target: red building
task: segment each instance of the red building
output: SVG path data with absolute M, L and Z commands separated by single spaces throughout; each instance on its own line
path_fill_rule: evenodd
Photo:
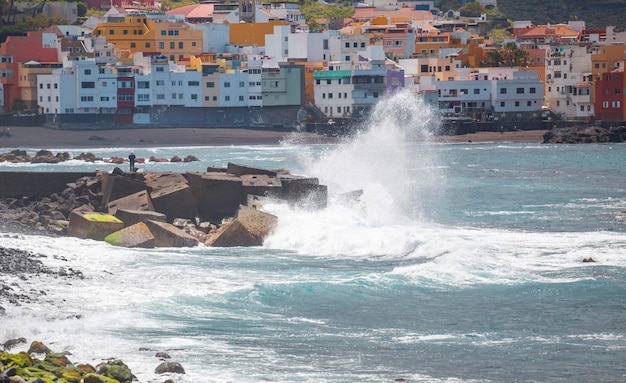
M 56 47 L 44 48 L 44 35 L 42 31 L 33 31 L 24 36 L 9 36 L 5 42 L 0 45 L 0 81 L 3 85 L 4 91 L 4 111 L 10 111 L 15 101 L 20 99 L 20 92 L 18 74 L 19 64 L 31 61 L 42 62 L 58 62 L 57 51 Z
M 625 88 L 624 71 L 623 66 L 610 72 L 603 73 L 599 80 L 595 81 L 595 104 L 594 106 L 596 119 L 611 120 L 617 120 L 621 121 L 626 119 L 624 111 L 624 106 L 625 96 L 623 92 Z
M 113 120 L 118 124 L 132 124 L 133 122 L 134 109 L 135 105 L 135 80 L 132 72 L 135 67 L 124 67 L 122 68 L 118 68 L 118 76 L 117 81 L 118 85 L 117 92 L 117 109 Z

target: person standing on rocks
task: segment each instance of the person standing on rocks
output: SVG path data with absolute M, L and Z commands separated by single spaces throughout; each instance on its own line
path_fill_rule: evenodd
M 135 152 L 131 152 L 129 156 L 128 156 L 130 167 L 130 172 L 134 172 L 135 170 L 135 161 L 136 157 L 134 153 Z

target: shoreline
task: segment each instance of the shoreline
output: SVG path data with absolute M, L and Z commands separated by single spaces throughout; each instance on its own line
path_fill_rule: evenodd
M 339 139 L 322 135 L 316 133 L 238 128 L 145 128 L 98 130 L 62 130 L 40 127 L 10 127 L 11 137 L 0 136 L 0 147 L 23 149 L 27 148 L 40 149 L 50 149 L 111 148 L 122 147 L 137 148 L 156 147 L 252 145 L 275 145 L 285 141 L 302 144 L 318 144 L 335 143 Z M 517 142 L 542 143 L 545 130 L 530 130 L 532 131 L 494 132 L 481 132 L 450 136 L 434 136 L 431 141 L 441 143 L 496 142 Z

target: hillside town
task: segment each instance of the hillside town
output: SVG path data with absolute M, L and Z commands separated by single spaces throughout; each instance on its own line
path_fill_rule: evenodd
M 0 108 L 3 113 L 36 116 L 45 126 L 145 126 L 309 128 L 313 124 L 335 129 L 366 117 L 376 103 L 390 93 L 404 90 L 424 99 L 449 123 L 468 122 L 485 125 L 487 130 L 525 125 L 547 126 L 558 120 L 581 122 L 626 120 L 624 107 L 626 31 L 609 25 L 602 29 L 587 29 L 584 20 L 572 20 L 560 24 L 536 25 L 531 21 L 512 21 L 512 33 L 498 43 L 488 32 L 487 16 L 461 17 L 458 12 L 437 9 L 437 0 L 357 3 L 350 19 L 315 19 L 315 28 L 306 22 L 297 2 L 264 3 L 260 0 L 193 4 L 162 12 L 155 2 L 131 3 L 115 0 L 109 4 L 97 1 L 88 5 L 107 9 L 103 17 L 90 17 L 77 25 L 76 3 L 58 3 L 63 17 L 74 24 L 57 25 L 21 36 L 9 36 L 0 46 Z M 479 0 L 484 7 L 497 7 L 496 0 Z

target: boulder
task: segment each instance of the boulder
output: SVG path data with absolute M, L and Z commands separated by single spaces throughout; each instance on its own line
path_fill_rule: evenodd
M 277 222 L 277 217 L 268 213 L 263 212 L 241 204 L 236 215 L 232 220 L 219 228 L 216 233 L 209 238 L 205 243 L 207 246 L 220 247 L 249 246 L 261 246 L 266 238 L 276 226 Z
M 131 226 L 137 223 L 142 222 L 146 223 L 148 220 L 152 220 L 162 222 L 166 222 L 167 218 L 164 214 L 154 211 L 136 210 L 122 209 L 118 209 L 115 214 L 121 221 L 123 221 L 125 226 Z
M 124 226 L 123 222 L 113 215 L 103 213 L 78 210 L 73 210 L 70 215 L 70 221 L 68 229 L 68 235 L 81 238 L 88 238 L 98 240 L 102 240 L 108 235 L 114 232 L 121 230 Z
M 108 235 L 103 239 L 108 243 L 115 246 L 126 247 L 134 247 L 151 248 L 155 247 L 155 237 L 151 231 L 145 223 L 140 222 L 138 223 L 124 228 Z
M 185 374 L 185 371 L 183 367 L 180 363 L 176 362 L 164 362 L 155 368 L 155 373 L 159 374 L 168 373 L 176 373 Z
M 155 246 L 160 247 L 192 247 L 198 245 L 198 240 L 171 224 L 165 222 L 155 221 L 149 221 L 146 222 L 149 229 L 153 234 L 155 239 Z
M 116 215 L 117 209 L 135 210 L 154 211 L 155 209 L 153 205 L 150 197 L 148 191 L 144 190 L 139 192 L 117 199 L 107 204 L 107 210 L 109 214 Z

